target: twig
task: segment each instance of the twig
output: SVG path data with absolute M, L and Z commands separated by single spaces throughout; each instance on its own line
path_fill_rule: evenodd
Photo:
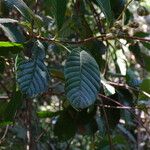
M 34 150 L 34 145 L 32 144 L 34 144 L 33 140 L 32 129 L 32 121 L 31 123 L 32 117 L 32 101 L 30 99 L 26 99 L 27 114 L 26 118 L 27 130 L 27 143 L 26 150 Z
M 100 98 L 100 100 L 102 104 L 102 108 L 103 110 L 106 123 L 106 129 L 108 134 L 108 138 L 109 142 L 110 150 L 113 150 L 113 146 L 112 139 L 111 137 L 109 124 L 106 111 L 105 112 L 105 108 L 102 100 Z
M 108 81 L 110 82 L 107 83 L 113 86 L 124 87 L 122 88 L 130 89 L 134 91 L 140 92 L 146 96 L 150 97 L 150 94 L 146 92 L 139 89 L 137 89 L 133 87 L 129 86 L 127 84 L 117 83 Z
M 134 116 L 137 121 L 137 122 L 140 126 L 144 128 L 149 135 L 150 137 L 150 133 L 149 130 L 143 125 L 143 121 L 142 123 L 141 121 L 136 115 L 133 111 L 135 109 L 131 108 L 133 109 L 125 109 L 128 111 Z M 104 98 L 113 102 L 118 105 L 122 107 L 127 107 L 117 101 L 102 94 L 99 94 L 99 97 Z
M 120 106 L 116 106 L 104 105 L 100 104 L 97 106 L 106 108 L 110 109 L 108 108 L 113 109 L 111 108 L 116 109 L 136 109 L 136 108 L 125 106 L 124 107 Z
M 7 134 L 9 127 L 9 125 L 7 125 L 3 135 L 0 139 L 0 144 L 3 142 Z
M 8 100 L 10 98 L 7 96 L 0 96 L 0 100 Z
M 47 131 L 49 127 L 48 125 L 45 130 L 42 132 L 41 133 L 36 139 L 35 142 L 38 142 L 41 138 Z
M 1 81 L 0 84 L 0 85 L 4 90 L 7 94 L 7 95 L 10 99 L 11 93 L 7 88 Z
M 33 38 L 38 39 L 42 41 L 46 41 L 52 43 L 56 43 L 69 44 L 73 44 L 71 45 L 78 44 L 76 45 L 80 44 L 84 44 L 87 43 L 91 41 L 94 41 L 95 39 L 99 39 L 107 41 L 106 40 L 122 39 L 129 39 L 145 42 L 150 42 L 150 38 L 143 38 L 134 36 L 122 35 L 123 36 L 118 35 L 114 36 L 116 35 L 104 34 L 97 36 L 90 37 L 82 40 L 76 41 L 59 40 L 55 39 L 51 39 L 35 35 L 36 34 L 30 34 L 28 33 L 29 36 Z
M 65 150 L 69 150 L 71 143 L 73 139 L 74 138 L 70 139 L 70 140 L 67 144 L 67 146 Z
M 123 10 L 122 12 L 117 19 L 118 20 L 120 20 L 123 14 L 123 12 L 124 14 L 127 8 L 133 0 L 130 0 L 126 5 Z

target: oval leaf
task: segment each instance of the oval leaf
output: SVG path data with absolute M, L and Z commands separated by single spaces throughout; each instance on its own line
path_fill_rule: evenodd
M 49 75 L 48 72 L 46 65 L 44 63 L 44 58 L 45 54 L 44 50 L 44 46 L 39 41 L 35 43 L 32 49 L 32 58 L 28 60 L 21 61 L 17 67 L 17 80 L 20 87 L 21 91 L 30 97 L 36 96 L 36 95 L 46 91 L 48 88 Z
M 73 50 L 67 60 L 65 67 L 65 71 L 66 87 L 67 98 L 68 98 L 72 106 L 76 108 L 85 108 L 91 105 L 95 102 L 95 100 L 100 88 L 100 73 L 99 68 L 94 58 L 85 51 L 79 48 Z

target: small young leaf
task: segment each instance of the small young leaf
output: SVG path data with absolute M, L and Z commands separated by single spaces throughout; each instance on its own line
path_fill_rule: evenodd
M 69 100 L 72 106 L 76 108 L 84 108 L 88 107 L 94 103 L 96 99 L 97 94 L 98 94 L 100 87 L 100 73 L 99 68 L 94 58 L 85 51 L 80 49 L 81 48 L 77 48 L 72 51 L 68 59 L 67 60 L 65 67 L 65 71 L 66 87 L 67 97 Z

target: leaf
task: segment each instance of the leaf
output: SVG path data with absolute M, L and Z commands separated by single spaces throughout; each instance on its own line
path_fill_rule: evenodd
M 96 116 L 96 120 L 98 127 L 98 129 L 100 136 L 104 138 L 105 134 L 106 134 L 106 130 L 104 118 L 103 118 L 100 116 Z
M 126 81 L 128 85 L 136 88 L 137 87 L 139 87 L 139 84 L 142 82 L 138 79 L 139 77 L 137 73 L 138 72 L 133 71 L 132 69 L 128 69 L 126 73 Z
M 150 55 L 147 55 L 143 53 L 142 56 L 143 56 L 144 64 L 145 69 L 150 72 Z
M 149 33 L 147 32 L 137 32 L 133 35 L 135 36 L 143 38 L 145 37 L 149 37 Z
M 140 86 L 140 90 L 144 91 L 139 95 L 139 98 L 143 100 L 146 99 L 150 99 L 150 78 L 145 78 L 141 84 Z
M 134 136 L 130 133 L 130 131 L 126 129 L 123 125 L 119 124 L 118 126 L 119 130 L 123 132 L 130 140 L 131 141 L 136 144 L 136 140 Z
M 31 22 L 34 16 L 34 14 L 31 9 L 27 6 L 23 0 L 5 0 L 10 7 L 15 7 L 22 15 L 23 16 L 27 19 L 25 20 L 29 20 L 27 21 Z
M 108 122 L 111 129 L 114 129 L 117 125 L 119 122 L 121 116 L 121 112 L 120 109 L 117 109 L 113 108 L 118 106 L 119 105 L 115 103 L 111 101 L 110 101 L 106 98 L 101 99 L 103 100 L 103 105 L 107 105 L 110 107 L 106 108 L 105 109 L 105 110 L 107 117 Z M 118 101 L 119 101 L 119 97 L 118 93 L 115 93 L 115 94 L 108 96 L 108 98 Z M 104 120 L 105 119 L 104 112 L 105 111 L 101 110 Z M 112 116 L 113 113 L 113 118 Z M 106 125 L 106 122 L 105 123 Z
M 16 20 L 5 18 L 1 19 L 0 20 L 0 27 L 3 31 L 6 37 L 8 37 L 9 40 L 13 42 L 16 42 L 21 43 L 25 42 L 25 38 L 21 30 L 19 29 L 17 23 L 16 25 L 17 21 Z
M 123 10 L 126 2 L 126 0 L 110 0 L 111 7 L 115 18 L 116 19 L 119 17 Z
M 40 93 L 45 92 L 48 88 L 49 75 L 47 69 L 46 65 L 44 63 L 45 54 L 44 50 L 44 46 L 38 41 L 36 42 L 35 42 L 33 47 L 32 50 L 32 58 L 28 60 L 21 61 L 17 67 L 17 80 L 21 90 L 24 93 L 28 96 L 31 97 L 35 96 Z
M 24 47 L 23 44 L 19 44 L 14 42 L 0 42 L 0 56 L 7 56 L 10 52 L 14 54 L 18 53 L 23 50 Z
M 23 44 L 19 44 L 14 42 L 0 42 L 0 54 L 1 56 L 5 56 L 6 55 L 10 52 L 15 54 L 23 50 L 24 47 Z
M 131 45 L 130 44 L 129 49 L 134 55 L 137 61 L 142 67 L 148 71 L 150 71 L 150 64 L 149 66 L 150 62 L 150 56 L 146 54 L 143 53 L 140 47 L 138 42 L 133 45 Z
M 51 75 L 53 78 L 57 78 L 63 81 L 64 81 L 64 74 L 61 70 L 55 69 L 51 69 Z
M 66 62 L 64 74 L 65 74 L 66 84 L 66 89 L 67 97 L 69 100 L 72 106 L 76 108 L 84 108 L 88 107 L 94 103 L 97 95 L 99 91 L 100 87 L 100 73 L 99 68 L 94 58 L 85 51 L 79 48 L 77 48 L 72 51 Z
M 28 22 L 33 23 L 33 21 L 36 26 L 37 24 L 37 27 L 41 27 L 42 25 L 42 20 L 40 16 L 34 14 L 34 12 L 27 6 L 23 0 L 5 0 L 10 7 L 15 7 L 21 14 Z
M 7 104 L 4 115 L 4 120 L 8 122 L 14 121 L 13 120 L 16 113 L 17 109 L 19 109 L 22 103 L 22 93 L 19 91 L 15 91 L 13 94 L 13 95 L 9 103 Z
M 22 46 L 24 45 L 20 44 L 13 42 L 8 42 L 0 41 L 0 48 L 18 48 L 22 49 L 24 47 Z
M 110 2 L 110 0 L 96 0 L 99 5 L 100 8 L 104 14 L 106 18 L 108 26 L 110 26 L 113 22 L 113 18 L 114 20 L 112 13 Z
M 111 93 L 111 95 L 114 94 L 115 94 L 115 88 L 109 84 L 104 80 L 101 80 L 101 84 L 102 83 L 104 87 L 103 86 L 105 93 L 106 91 L 106 95 L 110 95 Z
M 65 19 L 65 15 L 67 6 L 67 0 L 51 0 L 52 2 L 51 1 L 53 13 L 56 20 L 58 30 L 60 30 L 63 24 Z
M 60 115 L 62 111 L 53 112 L 47 111 L 39 111 L 41 112 L 37 112 L 38 117 L 43 118 L 51 118 L 59 115 L 59 113 Z
M 143 46 L 149 50 L 150 50 L 150 43 L 146 42 L 142 42 Z
M 67 112 L 64 112 L 61 114 L 60 115 L 54 126 L 54 135 L 57 136 L 60 141 L 64 141 L 68 140 L 73 137 L 74 137 L 76 131 L 76 127 L 73 119 Z
M 5 1 L 3 0 L 1 0 L 0 3 L 0 16 L 3 16 L 4 17 L 9 15 L 9 10 L 7 6 L 6 5 Z

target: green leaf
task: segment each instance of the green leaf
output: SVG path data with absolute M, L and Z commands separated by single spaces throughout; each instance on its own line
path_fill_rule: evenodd
M 150 72 L 150 56 L 143 53 L 144 66 L 146 70 Z
M 53 13 L 56 20 L 58 30 L 60 30 L 63 24 L 65 19 L 65 15 L 67 6 L 67 0 L 51 0 L 52 8 Z
M 40 16 L 34 14 L 34 13 L 26 4 L 23 0 L 6 0 L 7 4 L 11 7 L 12 7 L 16 8 L 27 21 L 31 23 L 34 22 L 34 24 L 38 26 L 39 27 L 43 26 L 42 25 L 42 20 Z
M 143 46 L 149 50 L 150 50 L 150 43 L 146 42 L 142 42 Z
M 126 2 L 126 0 L 109 0 L 111 5 L 112 10 L 115 18 L 116 19 L 119 17 L 123 10 Z
M 7 105 L 6 110 L 5 108 L 4 119 L 5 121 L 9 122 L 13 121 L 15 115 L 17 110 L 21 107 L 22 101 L 22 95 L 20 91 L 15 91 L 13 94 L 13 95 L 10 101 Z
M 113 22 L 114 19 L 112 13 L 110 2 L 110 0 L 96 0 L 100 8 L 104 14 L 106 18 L 108 26 L 110 26 Z
M 105 108 L 105 112 L 106 112 L 109 125 L 111 129 L 114 129 L 117 125 L 119 122 L 121 116 L 121 112 L 120 109 L 116 109 L 112 107 L 116 107 L 119 105 L 115 103 L 111 101 L 110 102 L 107 98 L 103 98 L 103 104 L 106 105 L 111 106 L 107 108 Z M 118 93 L 115 93 L 115 94 L 108 96 L 108 98 L 116 100 L 116 101 L 120 101 L 118 100 L 119 98 L 119 97 Z M 105 119 L 104 112 L 102 109 L 101 112 L 102 114 L 104 119 Z M 113 118 L 112 116 L 113 113 Z M 106 125 L 106 122 L 105 123 Z
M 140 37 L 142 38 L 150 36 L 149 35 L 149 33 L 147 32 L 137 32 L 133 35 L 135 36 Z
M 49 111 L 40 111 L 38 112 L 37 113 L 38 117 L 43 118 L 51 118 L 59 115 L 59 113 L 60 115 L 62 111 L 53 112 Z
M 32 20 L 34 16 L 34 14 L 31 9 L 27 6 L 23 0 L 6 0 L 7 4 L 12 7 L 12 6 L 16 8 L 22 15 L 25 19 L 26 17 L 26 20 L 30 21 L 28 22 L 32 21 Z
M 74 137 L 76 131 L 76 127 L 74 121 L 74 120 L 67 112 L 63 112 L 59 117 L 54 127 L 54 135 L 57 136 L 60 141 L 64 141 L 68 140 L 73 137 Z
M 25 38 L 21 30 L 18 28 L 17 21 L 12 19 L 4 18 L 2 19 L 0 19 L 0 27 L 3 31 L 6 37 L 8 37 L 9 40 L 13 42 L 16 42 L 21 43 L 25 42 Z
M 142 67 L 148 71 L 150 71 L 150 64 L 149 66 L 150 62 L 150 56 L 142 52 L 141 48 L 140 47 L 138 42 L 133 45 L 131 45 L 130 44 L 129 49 L 134 55 L 137 61 Z
M 17 80 L 20 87 L 21 91 L 27 95 L 27 96 L 32 97 L 40 93 L 45 92 L 48 88 L 49 75 L 47 69 L 46 65 L 44 63 L 45 54 L 44 47 L 38 40 L 37 42 L 35 42 L 33 47 L 32 50 L 32 57 L 31 59 L 22 61 L 18 64 L 17 69 Z
M 63 81 L 66 80 L 64 78 L 64 74 L 61 70 L 55 69 L 51 69 L 51 75 L 53 78 L 57 78 Z
M 150 77 L 145 79 L 144 79 L 140 86 L 140 90 L 142 90 L 142 93 L 139 95 L 139 99 L 143 99 L 142 100 L 146 99 L 150 99 Z
M 0 42 L 0 56 L 7 56 L 10 52 L 14 54 L 18 53 L 23 50 L 24 47 L 23 44 L 19 44 L 14 42 Z
M 0 41 L 0 48 L 18 48 L 22 49 L 24 47 L 22 46 L 24 45 L 20 44 L 13 42 L 6 42 Z
M 14 42 L 0 42 L 0 56 L 7 56 L 9 53 L 10 52 L 14 54 L 18 53 L 23 50 L 23 44 L 19 44 Z
M 119 130 L 123 132 L 130 140 L 131 141 L 136 144 L 136 140 L 134 136 L 131 134 L 129 130 L 126 130 L 128 129 L 123 126 L 124 125 L 119 124 L 118 126 Z M 118 138 L 118 140 L 119 140 L 119 139 Z
M 94 58 L 85 51 L 79 48 L 77 48 L 72 51 L 66 62 L 65 69 L 65 70 L 66 88 L 67 97 L 69 100 L 72 106 L 76 108 L 84 108 L 88 107 L 94 103 L 97 95 L 99 91 L 100 87 L 100 73 L 99 68 Z

